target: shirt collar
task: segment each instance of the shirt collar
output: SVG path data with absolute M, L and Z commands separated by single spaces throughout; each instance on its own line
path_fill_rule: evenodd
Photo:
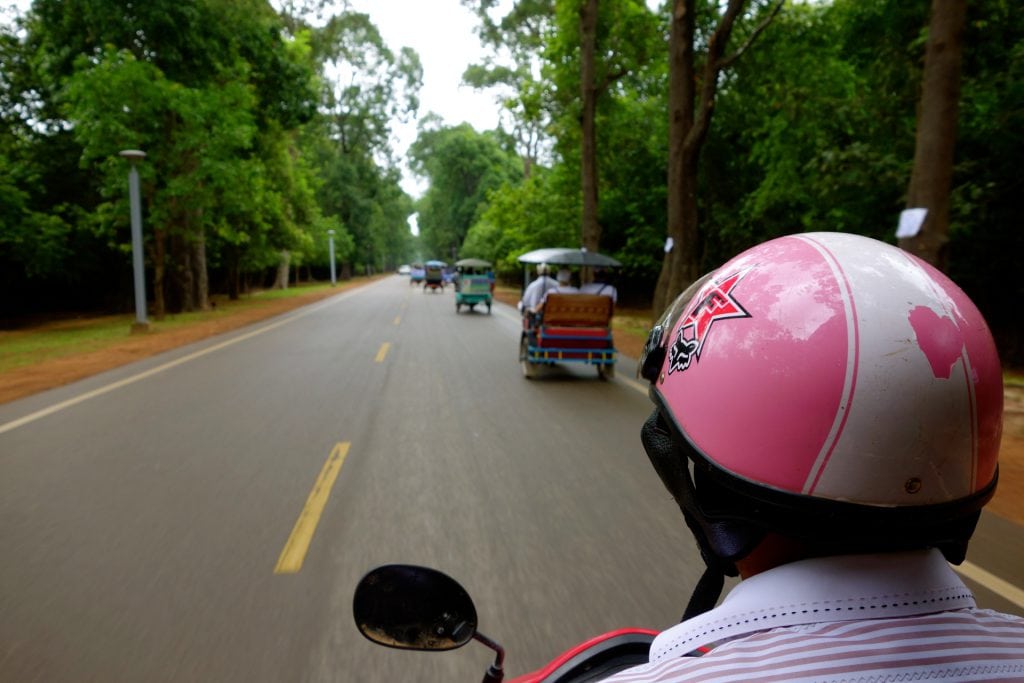
M 974 597 L 936 549 L 897 553 L 841 556 L 804 560 L 781 566 L 741 581 L 717 608 L 681 623 L 661 633 L 651 645 L 650 662 L 688 654 L 700 646 L 781 626 L 917 615 L 949 610 L 975 607 Z

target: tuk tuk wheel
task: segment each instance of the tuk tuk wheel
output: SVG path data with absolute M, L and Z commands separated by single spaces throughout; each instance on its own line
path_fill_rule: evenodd
M 532 379 L 536 376 L 537 368 L 537 364 L 533 363 L 528 360 L 528 342 L 525 335 L 521 338 L 520 353 L 520 363 L 523 375 L 527 379 Z
M 455 306 L 457 314 L 458 312 L 459 314 L 461 307 L 461 303 L 457 302 L 456 302 Z
M 615 372 L 615 368 L 614 364 L 602 364 L 597 366 L 598 375 L 601 379 L 606 380 L 610 380 L 614 378 Z
M 469 305 L 468 303 L 469 310 L 472 311 L 475 309 L 475 303 L 470 303 Z
M 490 314 L 491 312 L 491 302 L 488 301 L 486 305 L 487 309 L 487 313 Z

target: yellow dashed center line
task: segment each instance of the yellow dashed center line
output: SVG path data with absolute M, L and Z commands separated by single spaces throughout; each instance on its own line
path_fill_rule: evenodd
M 381 345 L 381 346 L 375 358 L 375 362 L 380 363 L 384 360 L 388 352 L 390 347 L 390 343 L 386 342 Z
M 333 486 L 350 447 L 350 442 L 340 442 L 335 445 L 322 469 L 290 535 L 280 555 L 274 570 L 274 574 L 290 574 L 299 573 L 316 528 Z

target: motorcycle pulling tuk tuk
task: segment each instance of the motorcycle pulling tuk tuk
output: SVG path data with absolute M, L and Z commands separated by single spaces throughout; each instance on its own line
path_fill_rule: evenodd
M 454 280 L 455 288 L 455 301 L 456 313 L 460 312 L 462 306 L 467 306 L 472 312 L 476 305 L 486 305 L 488 315 L 491 311 L 494 286 L 493 266 L 490 262 L 479 259 L 463 259 L 455 263 L 456 273 Z
M 520 361 L 524 378 L 536 378 L 539 368 L 565 362 L 595 365 L 600 379 L 613 378 L 617 354 L 612 335 L 611 321 L 614 309 L 613 298 L 603 294 L 553 293 L 548 295 L 541 308 L 535 311 L 523 311 L 520 347 Z M 559 248 L 545 248 L 523 254 L 518 260 L 525 265 L 524 290 L 529 280 L 529 266 L 543 264 L 550 266 L 612 269 L 620 267 L 621 263 L 610 257 L 583 249 Z

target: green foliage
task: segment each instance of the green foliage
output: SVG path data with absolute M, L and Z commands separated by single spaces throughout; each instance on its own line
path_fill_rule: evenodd
M 708 143 L 702 196 L 717 207 L 709 222 L 713 262 L 751 243 L 790 232 L 819 229 L 855 232 L 881 237 L 889 235 L 909 174 L 909 163 L 913 155 L 913 104 L 882 97 L 873 80 L 879 77 L 874 62 L 867 73 L 850 60 L 849 44 L 860 58 L 865 39 L 847 35 L 848 26 L 835 21 L 843 8 L 837 6 L 796 6 L 780 16 L 755 49 L 740 60 L 720 93 L 715 126 Z M 868 185 L 876 191 L 863 192 Z
M 523 177 L 522 162 L 503 145 L 500 137 L 494 133 L 477 133 L 468 123 L 457 126 L 421 130 L 409 153 L 413 170 L 430 180 L 429 189 L 417 204 L 421 242 L 428 251 L 443 258 L 455 255 L 488 199 L 488 193 L 508 183 L 516 182 Z
M 46 293 L 75 282 L 89 283 L 75 291 L 92 303 L 125 301 L 124 283 L 129 269 L 127 163 L 116 154 L 127 147 L 145 150 L 147 157 L 141 165 L 148 262 L 174 275 L 168 288 L 192 287 L 211 269 L 214 283 L 236 292 L 240 281 L 275 268 L 286 250 L 295 265 L 327 265 L 327 230 L 333 230 L 338 260 L 360 259 L 376 270 L 404 261 L 412 243 L 407 221 L 412 201 L 401 191 L 393 164 L 387 143 L 392 119 L 414 114 L 422 71 L 414 51 L 390 52 L 366 16 L 343 12 L 319 29 L 277 14 L 266 0 L 154 0 L 126 5 L 118 0 L 36 0 L 21 24 L 0 29 L 0 169 L 0 264 L 4 285 L 32 276 Z M 187 306 L 190 294 L 170 293 Z M 345 187 L 327 187 L 335 179 Z
M 490 194 L 490 201 L 470 230 L 459 254 L 461 258 L 477 257 L 492 261 L 504 272 L 516 271 L 521 267 L 515 259 L 521 254 L 537 248 L 556 246 L 574 247 L 579 245 L 577 181 L 575 177 L 566 177 L 558 171 L 548 171 L 541 169 L 524 182 L 517 184 L 506 184 Z
M 273 271 L 286 250 L 295 265 L 326 267 L 328 231 L 334 229 L 337 258 L 356 272 L 386 270 L 419 256 L 479 256 L 518 272 L 517 256 L 530 248 L 580 244 L 579 0 L 461 0 L 479 19 L 478 36 L 493 54 L 464 71 L 465 83 L 495 91 L 503 109 L 503 130 L 484 133 L 427 121 L 410 155 L 415 170 L 431 184 L 417 205 L 404 193 L 389 140 L 394 122 L 412 120 L 423 70 L 413 51 L 391 49 L 366 15 L 344 10 L 310 26 L 292 5 L 326 7 L 320 0 L 284 3 L 290 14 L 278 15 L 266 0 L 36 0 L 22 25 L 0 27 L 0 285 L 10 292 L 31 281 L 37 300 L 6 297 L 3 313 L 20 306 L 126 306 L 129 278 L 126 164 L 116 152 L 135 146 L 148 152 L 142 172 L 150 269 L 158 229 L 171 243 L 204 241 L 214 287 Z M 704 268 L 710 268 L 755 242 L 796 230 L 843 230 L 891 240 L 910 176 L 929 3 L 894 0 L 793 1 L 722 77 L 714 120 L 701 159 L 699 193 Z M 1017 303 L 1024 293 L 1015 274 L 1024 243 L 1019 225 L 1020 164 L 1024 148 L 1024 15 L 1012 0 L 978 0 L 969 6 L 951 217 L 950 274 L 981 304 L 1004 348 L 1024 359 Z M 663 256 L 666 208 L 668 3 L 653 14 L 641 0 L 599 2 L 597 108 L 601 249 L 627 264 L 619 289 L 643 295 L 651 290 Z M 698 1 L 697 48 L 704 47 L 721 9 L 719 3 Z M 743 21 L 730 41 L 732 50 L 750 36 L 752 21 Z M 164 266 L 178 268 L 187 255 L 169 247 Z M 419 210 L 420 240 L 410 236 L 407 219 Z
M 1024 184 L 1019 169 L 1024 153 L 1024 17 L 1015 3 L 1002 0 L 986 0 L 969 4 L 965 43 L 974 47 L 965 52 L 957 154 L 951 203 L 951 275 L 980 305 L 1001 344 L 1001 350 L 1019 366 L 1024 365 L 1024 334 L 1018 309 L 1024 294 L 1024 285 L 1018 277 L 1020 256 L 1024 251 L 1024 232 L 1020 228 L 1020 197 L 1024 192 Z

